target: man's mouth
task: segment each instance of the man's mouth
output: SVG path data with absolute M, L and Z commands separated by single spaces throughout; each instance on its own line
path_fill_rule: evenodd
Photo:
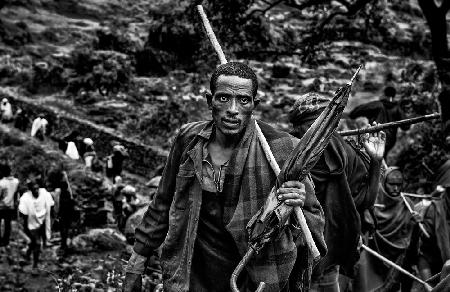
M 234 127 L 235 127 L 239 126 L 240 122 L 240 120 L 236 119 L 234 119 L 222 118 L 222 122 L 223 122 L 225 126 Z

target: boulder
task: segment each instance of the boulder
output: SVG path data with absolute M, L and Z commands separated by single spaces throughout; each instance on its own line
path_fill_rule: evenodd
M 121 250 L 126 248 L 126 240 L 124 235 L 118 231 L 114 229 L 110 228 L 106 228 L 102 229 L 92 229 L 85 233 L 79 235 L 72 239 L 72 243 L 75 249 L 81 251 L 87 251 L 96 249 L 101 250 Z

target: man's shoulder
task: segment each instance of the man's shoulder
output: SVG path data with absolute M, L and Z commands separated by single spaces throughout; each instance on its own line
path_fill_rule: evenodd
M 26 202 L 30 200 L 31 198 L 31 193 L 32 192 L 28 191 L 24 193 L 23 193 L 21 197 L 20 198 L 20 202 Z
M 183 141 L 188 141 L 190 140 L 202 131 L 210 122 L 211 121 L 200 121 L 196 122 L 193 122 L 185 124 L 181 126 L 178 134 L 177 139 Z
M 286 132 L 278 129 L 267 123 L 259 120 L 258 119 L 257 123 L 267 140 L 282 139 L 290 139 L 294 141 L 298 140 L 297 138 Z

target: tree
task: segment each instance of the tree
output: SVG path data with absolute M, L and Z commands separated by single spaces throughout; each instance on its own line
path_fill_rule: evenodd
M 437 70 L 439 79 L 442 86 L 442 90 L 438 97 L 440 102 L 444 134 L 448 143 L 450 142 L 450 55 L 447 37 L 447 23 L 446 16 L 450 8 L 450 0 L 418 0 L 419 4 L 430 29 L 432 42 L 432 54 Z

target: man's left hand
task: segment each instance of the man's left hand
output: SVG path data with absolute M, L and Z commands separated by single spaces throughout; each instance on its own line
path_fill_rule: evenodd
M 363 145 L 368 155 L 373 159 L 377 161 L 381 161 L 383 158 L 384 153 L 385 149 L 386 140 L 386 136 L 385 132 L 381 131 L 379 132 L 371 133 L 367 133 L 363 135 L 362 135 L 361 139 L 363 143 Z M 377 126 L 377 122 L 374 122 L 372 126 Z
M 277 196 L 278 200 L 283 201 L 287 205 L 297 207 L 303 207 L 305 201 L 306 195 L 305 186 L 302 182 L 296 181 L 289 181 L 282 184 L 281 187 L 277 191 Z

